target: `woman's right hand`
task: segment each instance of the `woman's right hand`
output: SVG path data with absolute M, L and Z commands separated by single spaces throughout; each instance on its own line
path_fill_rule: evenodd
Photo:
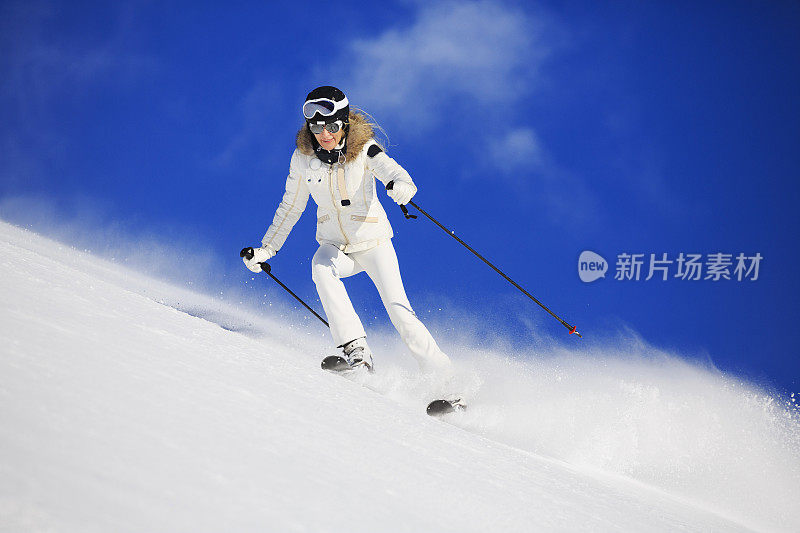
M 265 247 L 253 248 L 253 254 L 249 257 L 243 256 L 242 258 L 245 265 L 248 269 L 255 273 L 260 273 L 262 270 L 260 263 L 267 261 L 275 255 L 275 252 L 268 246 L 263 246 Z

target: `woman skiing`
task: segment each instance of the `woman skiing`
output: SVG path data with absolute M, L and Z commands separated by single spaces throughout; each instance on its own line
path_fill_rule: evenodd
M 321 86 L 309 93 L 302 108 L 306 123 L 298 132 L 284 194 L 260 247 L 255 249 L 252 257 L 243 261 L 252 272 L 261 272 L 259 263 L 267 261 L 278 252 L 305 208 L 310 194 L 317 204 L 317 240 L 320 245 L 312 260 L 312 277 L 329 322 L 334 342 L 343 350 L 343 357 L 349 366 L 373 368 L 373 357 L 366 341 L 366 333 L 341 280 L 365 271 L 375 285 L 392 323 L 423 371 L 449 370 L 450 361 L 412 310 L 404 289 L 392 240 L 393 232 L 384 210 L 379 201 L 375 177 L 385 185 L 393 184 L 387 195 L 398 205 L 407 204 L 418 190 L 409 175 L 394 159 L 388 156 L 374 139 L 372 126 L 361 113 L 351 112 L 348 100 L 342 91 L 332 86 Z

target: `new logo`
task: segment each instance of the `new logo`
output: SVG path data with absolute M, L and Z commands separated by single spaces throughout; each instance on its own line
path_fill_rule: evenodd
M 604 277 L 608 269 L 608 262 L 601 256 L 594 252 L 586 250 L 580 254 L 578 264 L 578 273 L 581 281 L 588 283 Z

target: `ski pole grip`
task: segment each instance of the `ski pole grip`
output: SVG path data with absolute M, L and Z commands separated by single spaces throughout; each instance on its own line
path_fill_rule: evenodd
M 254 257 L 254 249 L 251 247 L 245 247 L 240 252 L 240 257 L 250 260 Z M 264 272 L 269 274 L 271 271 L 271 266 L 266 262 L 261 262 L 259 264 Z
M 400 205 L 401 210 L 403 213 L 406 219 L 415 219 L 418 217 L 415 215 L 411 215 L 405 205 Z M 386 184 L 386 190 L 388 191 L 393 189 L 393 185 L 394 181 L 393 180 Z

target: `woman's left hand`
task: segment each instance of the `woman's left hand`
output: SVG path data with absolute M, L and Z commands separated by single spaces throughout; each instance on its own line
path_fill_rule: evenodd
M 417 191 L 415 186 L 406 182 L 395 180 L 392 185 L 392 189 L 388 190 L 388 195 L 393 201 L 399 205 L 405 205 L 411 200 Z

